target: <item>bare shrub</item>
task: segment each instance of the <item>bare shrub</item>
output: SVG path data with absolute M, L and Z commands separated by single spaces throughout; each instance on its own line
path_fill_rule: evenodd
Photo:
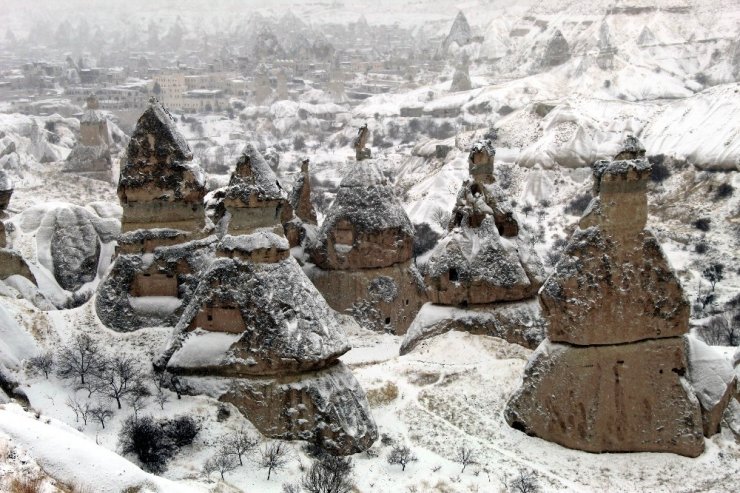
M 267 479 L 269 480 L 273 471 L 278 471 L 284 469 L 289 462 L 288 449 L 286 445 L 282 442 L 272 442 L 265 445 L 261 451 L 261 455 L 258 463 L 260 467 L 269 469 Z
M 39 374 L 43 374 L 47 380 L 50 373 L 51 373 L 54 367 L 54 358 L 52 352 L 46 352 L 39 355 L 33 357 L 28 360 L 27 365 L 33 372 Z
M 405 468 L 409 463 L 418 461 L 418 459 L 411 449 L 406 446 L 397 445 L 393 448 L 388 456 L 387 460 L 389 464 L 394 465 L 401 465 L 403 471 L 405 471 Z
M 335 457 L 330 455 L 325 455 L 320 460 L 316 460 L 302 478 L 302 486 L 309 493 L 349 493 L 354 488 L 354 483 L 351 478 L 353 467 L 351 460 L 339 457 Z

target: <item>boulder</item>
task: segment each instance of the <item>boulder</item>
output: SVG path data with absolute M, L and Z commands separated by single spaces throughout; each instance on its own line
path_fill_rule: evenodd
M 730 401 L 734 396 L 736 388 L 736 376 L 730 363 L 720 351 L 691 336 L 686 336 L 688 347 L 688 353 L 689 371 L 687 377 L 701 405 L 704 435 L 709 437 L 719 432 L 723 415 Z
M 677 337 L 624 344 L 580 347 L 543 341 L 526 366 L 522 387 L 513 395 L 505 411 L 505 418 L 511 426 L 527 433 L 568 447 L 591 452 L 670 452 L 691 457 L 699 456 L 704 450 L 701 406 L 685 379 L 688 369 L 684 338 Z

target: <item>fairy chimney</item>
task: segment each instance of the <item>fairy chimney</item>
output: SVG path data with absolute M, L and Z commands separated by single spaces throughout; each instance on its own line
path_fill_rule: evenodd
M 359 129 L 356 137 L 353 143 L 356 155 L 356 160 L 360 161 L 371 158 L 371 149 L 366 148 L 367 142 L 369 138 L 369 130 L 367 124 L 363 124 Z
M 646 188 L 651 166 L 632 145 L 627 145 L 617 156 L 630 159 L 594 163 L 595 197 L 589 206 L 554 271 L 540 290 L 540 303 L 549 322 L 547 335 L 526 366 L 522 385 L 509 401 L 505 413 L 508 423 L 516 429 L 572 448 L 594 452 L 671 452 L 692 457 L 698 456 L 704 449 L 703 430 L 715 430 L 714 421 L 704 414 L 721 415 L 722 409 L 703 407 L 701 389 L 683 378 L 691 372 L 691 361 L 696 360 L 685 335 L 688 331 L 689 303 L 657 240 L 649 229 L 644 229 L 647 215 Z
M 222 221 L 228 216 L 228 233 L 234 235 L 250 233 L 259 228 L 272 227 L 278 226 L 292 217 L 292 211 L 285 191 L 267 162 L 259 151 L 251 144 L 247 144 L 240 155 L 228 186 L 215 194 L 217 201 L 215 217 L 216 222 Z
M 112 159 L 110 147 L 112 143 L 107 120 L 99 110 L 99 104 L 97 98 L 94 94 L 90 94 L 87 99 L 87 108 L 80 120 L 80 139 L 72 150 L 67 158 L 64 168 L 64 172 L 73 172 L 87 177 L 104 181 L 112 181 Z
M 365 166 L 353 167 L 343 179 L 336 197 L 316 235 L 306 249 L 315 268 L 309 269 L 309 276 L 332 308 L 341 312 L 349 311 L 362 324 L 371 329 L 404 334 L 425 299 L 423 288 L 417 284 L 417 274 L 413 269 L 412 262 L 414 229 L 394 191 L 373 162 Z
M 317 217 L 311 201 L 311 188 L 309 170 L 309 159 L 307 158 L 302 160 L 301 165 L 301 174 L 298 178 L 294 186 L 291 200 L 291 204 L 296 215 L 305 223 L 317 225 Z
M 474 181 L 481 184 L 490 184 L 495 181 L 493 168 L 494 164 L 495 150 L 490 140 L 485 140 L 477 141 L 472 147 L 468 157 L 469 173 Z
M 287 240 L 280 236 L 264 230 L 247 235 L 225 236 L 216 247 L 216 258 L 210 263 L 174 331 L 169 346 L 155 363 L 158 368 L 168 372 L 173 386 L 181 393 L 204 394 L 232 404 L 263 434 L 274 438 L 312 441 L 336 456 L 357 453 L 370 447 L 377 437 L 377 430 L 363 390 L 350 371 L 339 359 L 350 347 L 334 313 L 308 279 L 296 260 L 289 256 Z
M 161 103 L 152 98 L 149 107 L 139 119 L 130 140 L 127 151 L 127 162 L 122 166 L 118 188 L 118 194 L 123 210 L 122 231 L 126 232 L 141 229 L 167 228 L 191 232 L 199 232 L 204 228 L 205 220 L 203 201 L 205 194 L 205 175 L 199 166 L 191 163 L 192 153 L 184 138 L 177 129 L 173 118 Z

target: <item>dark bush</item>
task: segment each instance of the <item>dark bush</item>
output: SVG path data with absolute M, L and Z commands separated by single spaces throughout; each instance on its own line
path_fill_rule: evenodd
M 708 249 L 708 245 L 703 242 L 701 242 L 696 244 L 695 248 L 695 252 L 699 254 L 703 254 L 707 253 Z
M 715 200 L 718 200 L 728 198 L 732 196 L 734 192 L 734 188 L 731 184 L 727 183 L 723 183 L 716 189 L 715 196 Z
M 564 210 L 568 214 L 578 216 L 582 215 L 585 210 L 589 204 L 592 198 L 590 193 L 584 193 L 577 196 L 570 201 L 566 206 Z
M 671 172 L 665 163 L 665 156 L 662 154 L 657 154 L 659 155 L 648 156 L 648 160 L 652 167 L 650 179 L 656 183 L 660 183 L 664 181 L 671 176 Z
M 704 232 L 708 232 L 710 229 L 711 218 L 700 218 L 693 222 L 693 226 L 697 229 Z
M 199 432 L 200 430 L 200 426 L 196 420 L 188 416 L 179 416 L 171 420 L 166 420 L 162 422 L 162 426 L 167 434 L 178 448 L 192 444 L 193 441 Z
M 162 473 L 166 468 L 166 464 L 174 455 L 177 449 L 173 440 L 165 431 L 164 427 L 151 416 L 144 416 L 137 420 L 131 415 L 125 421 L 119 433 L 119 444 L 123 454 L 132 454 L 136 456 L 146 470 L 155 473 Z
M 431 228 L 429 224 L 425 223 L 414 225 L 415 232 L 413 248 L 413 255 L 417 256 L 421 255 L 430 250 L 439 242 L 440 235 Z

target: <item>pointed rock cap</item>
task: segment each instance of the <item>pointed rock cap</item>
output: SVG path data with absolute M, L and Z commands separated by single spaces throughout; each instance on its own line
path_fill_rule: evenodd
M 174 119 L 166 108 L 155 98 L 151 98 L 149 107 L 142 115 L 138 121 L 128 147 L 128 154 L 129 162 L 144 160 L 169 163 L 174 160 L 179 161 L 190 161 L 194 157 L 185 139 L 178 130 Z
M 168 360 L 168 369 L 176 373 L 207 373 L 219 376 L 285 375 L 320 369 L 332 364 L 350 348 L 334 313 L 295 260 L 291 258 L 277 263 L 254 263 L 219 257 L 211 265 L 202 278 L 174 331 L 174 337 L 163 358 Z
M 353 167 L 340 184 L 336 199 L 327 213 L 327 216 L 321 227 L 321 232 L 328 232 L 339 220 L 344 219 L 348 221 L 359 231 L 372 231 L 376 232 L 392 228 L 400 228 L 409 235 L 413 235 L 414 230 L 408 217 L 390 185 L 374 163 L 366 166 Z
M 257 192 L 263 200 L 272 198 L 277 199 L 285 198 L 285 194 L 281 187 L 275 174 L 260 152 L 251 143 L 246 145 L 242 151 L 230 180 L 229 187 L 235 187 L 248 188 L 251 193 Z

